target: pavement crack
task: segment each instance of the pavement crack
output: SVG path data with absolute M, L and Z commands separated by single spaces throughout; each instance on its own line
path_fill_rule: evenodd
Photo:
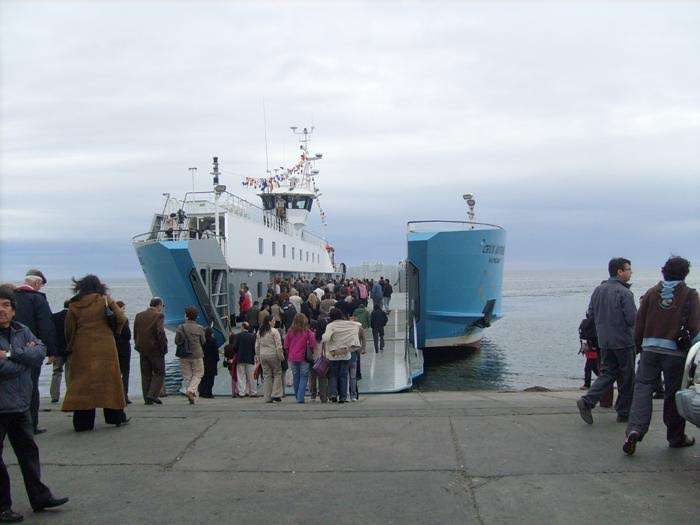
M 480 511 L 476 497 L 471 485 L 468 473 L 466 469 L 466 460 L 459 444 L 459 440 L 456 431 L 452 417 L 448 418 L 453 445 L 459 467 L 457 471 L 457 475 L 461 481 L 462 487 L 469 502 L 475 514 L 478 523 L 483 524 L 484 522 L 481 516 Z
M 195 447 L 197 442 L 214 426 L 219 422 L 220 418 L 217 418 L 205 428 L 187 444 L 181 452 L 171 461 L 164 465 L 164 471 L 172 470 L 177 463 L 191 450 Z

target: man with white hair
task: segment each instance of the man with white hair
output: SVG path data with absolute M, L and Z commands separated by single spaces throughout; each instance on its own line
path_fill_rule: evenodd
M 39 291 L 47 282 L 43 273 L 36 269 L 29 269 L 26 274 L 24 283 L 15 289 L 15 296 L 17 305 L 16 312 L 16 321 L 28 327 L 35 337 L 42 341 L 46 347 L 49 363 L 51 363 L 58 354 L 56 334 L 51 311 L 45 294 Z M 38 385 L 41 370 L 41 366 L 33 368 L 31 372 L 33 384 L 30 412 L 34 433 L 39 434 L 47 431 L 38 427 L 38 416 L 40 399 Z

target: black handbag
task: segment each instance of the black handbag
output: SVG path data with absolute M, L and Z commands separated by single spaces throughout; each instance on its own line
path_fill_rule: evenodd
M 189 358 L 193 355 L 190 346 L 189 339 L 183 328 L 183 325 L 180 325 L 177 330 L 181 337 L 181 343 L 176 345 L 176 357 L 181 358 Z
M 307 339 L 307 341 L 305 347 L 305 361 L 310 364 L 313 365 L 314 361 L 314 357 L 312 348 Z

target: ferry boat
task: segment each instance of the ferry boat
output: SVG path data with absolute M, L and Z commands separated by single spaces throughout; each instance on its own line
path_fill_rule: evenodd
M 212 327 L 219 344 L 227 339 L 238 302 L 240 288 L 247 287 L 255 299 L 265 296 L 268 284 L 276 278 L 301 277 L 344 278 L 345 264 L 336 264 L 333 246 L 323 237 L 308 230 L 307 223 L 319 193 L 316 181 L 319 171 L 316 166 L 322 155 L 309 153 L 310 139 L 313 129 L 291 127 L 300 142 L 300 158 L 293 167 L 268 173 L 262 178 L 245 177 L 242 185 L 258 189 L 262 207 L 228 191 L 226 186 L 220 183 L 221 172 L 218 157 L 213 157 L 212 190 L 187 192 L 181 200 L 166 193 L 164 207 L 154 214 L 149 231 L 133 237 L 133 245 L 152 294 L 165 300 L 165 326 L 172 330 L 184 321 L 184 309 L 191 304 L 199 307 L 199 324 Z
M 475 222 L 475 200 L 472 194 L 463 195 L 468 207 L 468 221 L 431 220 L 407 222 L 407 258 L 405 267 L 408 295 L 409 338 L 412 345 L 421 350 L 451 347 L 479 347 L 485 329 L 502 316 L 501 296 L 506 240 L 506 232 L 501 226 Z

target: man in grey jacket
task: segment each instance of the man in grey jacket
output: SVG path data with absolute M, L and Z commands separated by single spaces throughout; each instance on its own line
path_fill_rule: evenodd
M 35 512 L 65 504 L 69 498 L 54 498 L 49 489 L 41 481 L 39 453 L 37 445 L 34 441 L 31 417 L 29 411 L 33 385 L 31 374 L 32 369 L 40 366 L 45 356 L 45 346 L 26 326 L 14 321 L 16 306 L 14 294 L 9 287 L 0 287 L 0 523 L 10 523 L 22 521 L 24 516 L 12 511 L 12 506 L 9 475 L 1 455 L 6 434 L 18 460 L 31 506 Z
M 609 278 L 596 288 L 591 298 L 586 317 L 594 319 L 599 344 L 602 354 L 602 372 L 585 395 L 576 402 L 582 418 L 588 425 L 593 423 L 591 411 L 596 405 L 606 390 L 618 379 L 619 389 L 618 396 L 615 406 L 618 422 L 627 422 L 631 404 L 633 387 L 635 356 L 633 331 L 636 314 L 634 296 L 630 289 L 629 281 L 632 273 L 630 260 L 623 258 L 615 258 L 609 261 Z

